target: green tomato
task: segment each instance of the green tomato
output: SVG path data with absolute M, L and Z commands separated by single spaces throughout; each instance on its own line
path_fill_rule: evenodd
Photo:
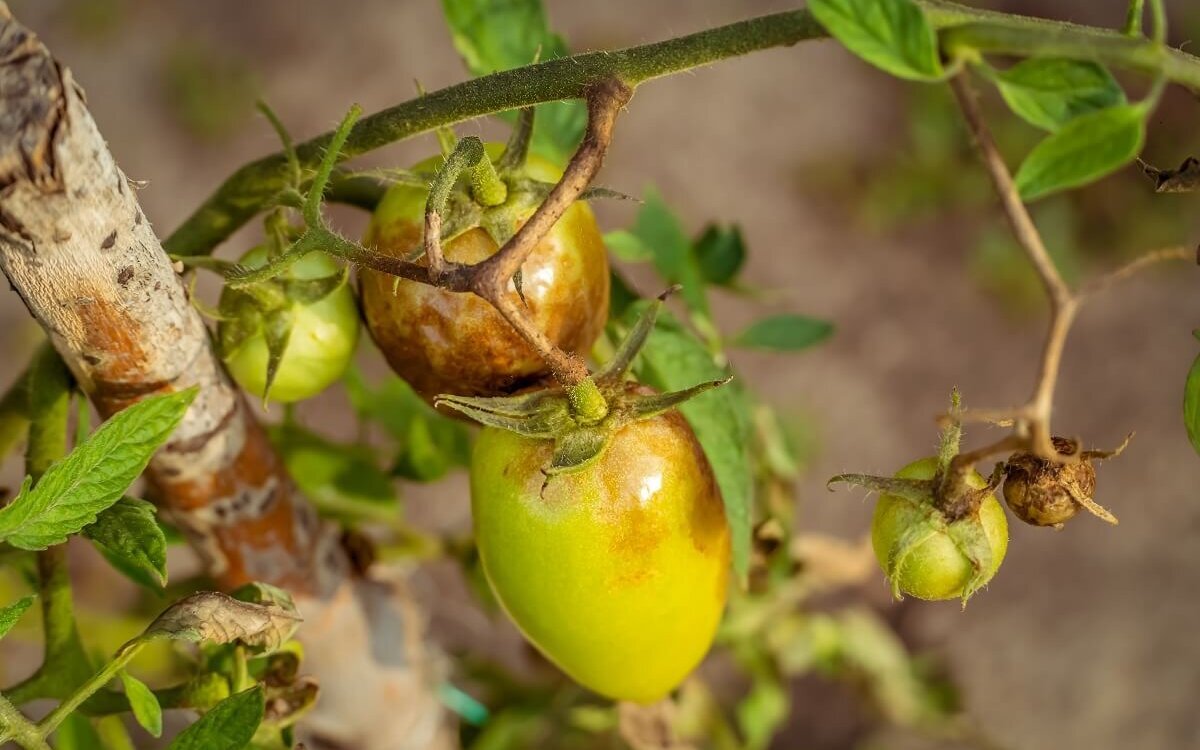
M 358 340 L 359 320 L 353 292 L 348 285 L 344 285 L 313 304 L 292 303 L 292 330 L 269 394 L 271 400 L 288 403 L 310 398 L 323 390 L 342 376 L 350 362 Z M 260 329 L 242 342 L 236 349 L 225 353 L 225 363 L 234 380 L 248 392 L 262 399 L 266 385 L 268 358 L 266 339 Z M 312 279 L 330 276 L 338 271 L 339 266 L 324 253 L 314 252 L 304 257 L 288 270 L 293 279 Z M 256 247 L 243 256 L 239 263 L 252 267 L 261 266 L 267 259 L 265 247 Z M 218 337 L 225 336 L 226 326 L 218 326 Z M 227 290 L 222 293 L 222 304 L 231 292 Z
M 973 569 L 970 561 L 947 534 L 939 533 L 928 538 L 909 553 L 900 566 L 896 582 L 903 593 L 925 600 L 943 600 L 959 598 L 972 575 Z M 877 503 L 872 521 L 871 538 L 875 554 L 886 574 L 890 550 L 907 529 L 921 521 L 925 514 L 910 501 L 893 495 L 883 494 Z M 994 495 L 989 495 L 981 504 L 980 517 L 992 554 L 992 563 L 986 575 L 989 581 L 1003 561 L 1008 543 L 1008 527 L 1005 511 Z M 896 473 L 897 478 L 916 479 L 932 479 L 936 471 L 936 459 L 931 457 L 913 462 Z M 972 472 L 967 483 L 974 488 L 984 488 L 988 482 L 977 472 Z
M 488 427 L 478 436 L 471 463 L 471 492 L 476 538 L 485 573 L 499 602 L 524 635 L 547 657 L 580 684 L 610 698 L 649 703 L 664 697 L 696 667 L 711 646 L 726 600 L 730 559 L 730 534 L 711 469 L 687 422 L 673 411 L 620 428 L 601 457 L 580 470 L 548 476 L 542 472 L 551 460 L 554 443 Z
M 364 268 L 359 276 L 365 322 L 371 334 L 393 370 L 429 401 L 440 393 L 489 397 L 509 393 L 549 376 L 547 364 L 488 302 L 470 293 L 451 292 Z M 532 323 L 562 350 L 586 354 L 607 322 L 610 286 L 607 252 L 593 213 L 584 201 L 572 204 L 522 265 L 522 289 L 526 311 Z M 421 243 L 427 189 L 398 184 L 388 191 L 374 214 L 364 242 L 382 253 L 405 257 Z M 483 229 L 476 226 L 443 245 L 443 252 L 449 262 L 478 263 L 498 251 L 496 241 Z M 526 163 L 526 175 L 544 181 L 555 182 L 562 172 L 533 154 Z M 438 162 L 436 157 L 416 166 L 418 171 L 431 169 Z M 500 146 L 489 143 L 488 152 L 495 156 Z

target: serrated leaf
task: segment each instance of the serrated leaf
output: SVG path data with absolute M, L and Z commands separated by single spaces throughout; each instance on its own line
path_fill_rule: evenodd
M 3 638 L 19 620 L 24 613 L 31 607 L 36 597 L 32 594 L 21 598 L 15 602 L 0 609 L 0 638 Z
M 263 687 L 256 686 L 247 690 L 224 699 L 194 723 L 181 732 L 169 746 L 167 750 L 241 750 L 249 744 L 263 718 L 265 707 Z
M 1144 142 L 1146 109 L 1140 105 L 1120 105 L 1078 116 L 1034 147 L 1018 171 L 1014 180 L 1023 200 L 1029 201 L 1063 190 L 1088 184 L 1113 172 L 1134 159 L 1140 151 Z
M 652 186 L 645 191 L 644 201 L 637 215 L 632 233 L 644 246 L 653 252 L 652 260 L 658 273 L 667 283 L 681 285 L 680 295 L 690 309 L 707 317 L 709 308 L 704 282 L 691 241 L 684 232 L 681 222 L 663 200 L 661 194 Z
M 470 455 L 470 435 L 465 425 L 434 410 L 403 380 L 390 376 L 376 387 L 371 387 L 354 367 L 345 376 L 344 382 L 352 405 L 361 420 L 378 422 L 393 438 L 399 446 L 392 473 L 405 478 L 425 482 L 436 481 L 452 468 L 467 465 Z
M 938 55 L 936 35 L 919 6 L 910 0 L 809 0 L 808 8 L 823 27 L 849 50 L 872 65 L 900 78 L 923 81 L 940 79 L 944 72 Z
M 796 314 L 782 314 L 761 319 L 754 323 L 735 338 L 731 343 L 735 346 L 762 349 L 781 352 L 797 352 L 812 346 L 828 338 L 833 333 L 833 326 L 829 322 Z
M 751 406 L 744 391 L 736 381 L 723 387 L 704 393 L 678 407 L 692 427 L 706 454 L 721 492 L 732 537 L 733 566 L 738 577 L 744 577 L 749 569 L 753 480 L 749 455 Z M 663 311 L 634 366 L 638 380 L 662 391 L 677 391 L 703 382 L 723 379 L 727 374 L 713 359 L 706 347 L 671 315 Z M 634 326 L 645 303 L 632 305 L 623 319 L 626 326 Z
M 747 254 L 740 227 L 736 225 L 725 227 L 710 223 L 694 243 L 696 259 L 703 277 L 710 284 L 726 286 L 733 282 L 744 264 Z
M 289 608 L 277 603 L 247 603 L 217 592 L 197 592 L 175 603 L 161 614 L 144 632 L 142 638 L 182 640 L 198 643 L 206 642 L 219 644 L 239 641 L 249 646 L 272 651 L 291 638 L 302 620 L 294 608 Z
M 81 533 L 91 540 L 111 563 L 116 558 L 122 562 L 115 567 L 138 583 L 153 588 L 161 588 L 166 582 L 166 538 L 156 519 L 155 507 L 150 503 L 130 497 L 123 497 L 114 504 L 99 514 L 95 523 L 85 527 Z
M 529 64 L 537 58 L 549 60 L 570 54 L 562 37 L 550 31 L 545 12 L 540 0 L 443 0 L 442 5 L 455 45 L 473 75 L 480 76 Z M 532 144 L 536 152 L 560 164 L 564 164 L 580 142 L 586 126 L 586 111 L 580 101 L 546 103 L 537 107 Z M 515 121 L 516 113 L 508 113 L 505 118 Z
M 38 550 L 65 541 L 66 537 L 95 522 L 97 514 L 116 503 L 141 473 L 157 449 L 169 438 L 198 392 L 193 388 L 185 391 L 148 398 L 117 413 L 63 459 L 55 461 L 31 490 L 27 484 L 12 503 L 0 510 L 0 540 L 23 549 Z
M 154 737 L 160 737 L 162 733 L 162 709 L 155 695 L 144 683 L 124 670 L 119 674 L 133 714 L 139 725 Z
M 1031 58 L 1022 61 L 1005 70 L 990 74 L 1005 101 L 1013 112 L 1034 126 L 1053 132 L 1058 130 L 1079 115 L 1126 103 L 1126 98 L 1123 90 L 1106 68 L 1094 62 L 1051 58 Z
M 1200 454 L 1200 356 L 1198 356 L 1192 365 L 1186 378 L 1183 407 L 1184 421 L 1189 439 L 1196 452 Z

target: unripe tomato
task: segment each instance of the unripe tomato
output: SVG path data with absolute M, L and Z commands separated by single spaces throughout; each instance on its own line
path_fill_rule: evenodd
M 896 582 L 903 593 L 925 600 L 940 600 L 960 598 L 973 573 L 972 564 L 946 533 L 936 533 L 911 550 L 900 566 Z M 910 501 L 893 495 L 884 494 L 879 498 L 872 521 L 871 540 L 876 555 L 886 574 L 890 549 L 906 530 L 923 519 L 925 514 Z M 988 495 L 979 508 L 980 517 L 992 554 L 991 565 L 986 575 L 990 581 L 1005 556 L 1008 542 L 1008 527 L 1004 510 L 994 495 Z M 897 478 L 933 480 L 936 470 L 936 458 L 925 458 L 907 465 L 896 474 Z M 972 472 L 966 481 L 970 487 L 978 489 L 986 486 L 988 482 L 977 472 Z
M 353 355 L 358 340 L 359 319 L 354 297 L 349 285 L 344 285 L 312 304 L 293 303 L 290 307 L 292 318 L 292 330 L 269 394 L 270 400 L 288 403 L 310 398 L 323 390 L 343 375 Z M 263 397 L 267 377 L 268 351 L 266 340 L 261 328 L 231 351 L 224 352 L 227 369 L 241 387 L 255 396 Z M 314 251 L 289 268 L 288 273 L 293 279 L 312 279 L 332 276 L 340 267 L 325 254 Z M 260 266 L 267 260 L 266 248 L 258 247 L 249 251 L 239 262 L 250 267 Z M 223 323 L 218 329 L 218 337 L 226 336 L 227 326 Z M 228 289 L 222 293 L 222 307 L 230 293 Z
M 364 268 L 359 279 L 367 327 L 392 368 L 427 399 L 442 393 L 485 396 L 502 394 L 544 378 L 549 372 L 543 360 L 486 301 L 470 293 L 456 293 L 401 279 L 393 292 L 395 277 Z M 606 251 L 592 211 L 584 202 L 573 204 L 522 266 L 522 289 L 531 321 L 561 349 L 585 354 L 602 330 L 608 315 L 610 278 Z M 421 241 L 427 190 L 399 184 L 390 189 L 375 212 L 364 243 L 380 252 L 398 256 L 408 255 Z M 474 264 L 494 254 L 499 247 L 484 229 L 475 227 L 444 244 L 443 253 L 449 261 Z M 547 162 L 531 155 L 526 166 L 529 177 L 549 182 L 556 181 L 561 173 Z
M 546 656 L 579 683 L 610 698 L 652 703 L 676 687 L 702 659 L 712 642 L 726 600 L 730 554 L 730 534 L 711 469 L 688 424 L 676 411 L 622 427 L 596 462 L 574 472 L 548 476 L 542 472 L 551 459 L 553 441 L 530 439 L 498 428 L 484 428 L 476 442 L 471 465 L 471 490 L 476 539 L 486 575 L 500 603 L 525 636 Z

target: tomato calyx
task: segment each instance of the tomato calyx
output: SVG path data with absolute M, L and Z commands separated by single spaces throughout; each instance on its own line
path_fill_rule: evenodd
M 703 382 L 681 391 L 658 393 L 627 379 L 629 370 L 652 330 L 665 293 L 648 307 L 605 368 L 581 383 L 566 389 L 557 386 L 514 396 L 483 398 L 444 394 L 437 397 L 434 405 L 450 407 L 484 425 L 504 429 L 526 437 L 553 440 L 555 444 L 551 462 L 542 470 L 548 475 L 579 470 L 590 465 L 603 454 L 616 432 L 629 424 L 659 415 L 700 394 L 729 382 L 732 376 L 720 380 Z
M 348 267 L 342 266 L 335 272 L 326 276 L 302 278 L 293 275 L 287 267 L 276 276 L 236 287 L 226 284 L 216 310 L 203 309 L 193 293 L 192 300 L 205 314 L 220 323 L 216 340 L 218 355 L 227 362 L 245 345 L 261 333 L 268 352 L 263 402 L 267 403 L 301 309 L 316 304 L 343 288 L 348 280 Z M 295 231 L 283 224 L 278 214 L 272 214 L 267 218 L 268 235 L 265 258 L 250 265 L 269 264 L 285 251 L 287 240 Z M 218 259 L 200 256 L 181 260 L 192 266 L 210 270 L 227 277 L 240 271 L 245 266 Z M 256 255 L 253 249 L 246 257 Z

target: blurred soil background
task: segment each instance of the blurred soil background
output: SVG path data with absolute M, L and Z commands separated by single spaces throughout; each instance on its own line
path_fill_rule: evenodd
M 867 531 L 872 505 L 858 492 L 826 492 L 824 479 L 843 470 L 887 474 L 936 445 L 934 418 L 957 385 L 969 406 L 1005 406 L 1025 399 L 1031 384 L 1046 317 L 1038 286 L 1009 238 L 944 89 L 902 84 L 866 66 L 829 42 L 759 53 L 642 86 L 623 117 L 600 183 L 633 194 L 653 183 L 694 231 L 710 219 L 741 224 L 750 254 L 743 280 L 765 292 L 761 300 L 719 295 L 715 318 L 729 334 L 766 312 L 797 312 L 833 320 L 838 329 L 829 343 L 796 356 L 735 354 L 735 370 L 781 411 L 804 449 L 804 474 L 796 489 L 800 528 L 855 539 Z M 1200 461 L 1188 444 L 1179 413 L 1183 378 L 1198 348 L 1190 332 L 1200 324 L 1200 272 L 1177 264 L 1123 284 L 1087 306 L 1068 344 L 1054 417 L 1057 432 L 1082 436 L 1087 447 L 1111 448 L 1133 429 L 1138 434 L 1123 457 L 1100 468 L 1097 499 L 1122 518 L 1119 528 L 1081 517 L 1062 532 L 1014 526 L 1005 568 L 965 612 L 955 603 L 890 603 L 881 575 L 853 594 L 886 612 L 910 644 L 941 662 L 984 733 L 1003 748 L 1186 748 L 1200 745 Z M 264 97 L 300 140 L 332 127 L 353 101 L 371 112 L 412 97 L 416 78 L 430 91 L 466 78 L 434 0 L 208 0 L 9 0 L 13 11 L 74 71 L 123 171 L 146 184 L 138 194 L 148 217 L 164 237 L 238 165 L 278 148 L 276 137 L 252 105 Z M 1200 196 L 1154 196 L 1135 166 L 1095 187 L 1038 204 L 1037 217 L 1067 273 L 1077 278 L 1154 248 L 1200 241 Z M 547 0 L 551 21 L 576 51 L 620 47 L 664 38 L 796 5 L 782 0 Z M 806 678 L 778 749 L 857 747 L 872 722 L 847 688 Z M 423 589 L 440 592 L 432 628 L 449 643 L 488 639 L 512 646 L 517 636 L 477 612 L 447 562 L 422 572 Z M 1200 151 L 1200 102 L 1176 89 L 1152 121 L 1146 159 L 1167 168 Z M 404 512 L 417 524 L 440 529 L 468 529 L 466 484 L 461 473 L 438 485 L 405 487 Z M 985 7 L 1110 26 L 1124 20 L 1124 0 L 988 0 Z M 0 383 L 14 378 L 40 334 L 14 293 L 0 296 Z M 337 387 L 299 409 L 301 421 L 343 438 L 353 431 L 346 397 Z M 1038 138 L 991 97 L 986 102 L 1012 162 Z M 437 150 L 431 137 L 386 148 L 359 163 L 401 166 Z M 1175 44 L 1200 36 L 1200 3 L 1169 0 Z M 120 599 L 107 580 L 80 589 L 83 606 L 104 610 Z M 612 203 L 597 209 L 607 230 L 628 226 L 637 207 Z M 76 556 L 78 577 L 96 576 L 100 559 L 81 548 Z M 351 234 L 362 230 L 364 215 L 338 208 L 334 217 Z M 255 242 L 254 224 L 220 252 L 233 257 Z M 503 134 L 493 122 L 460 125 L 459 134 Z M 2 682 L 21 673 L 22 654 L 9 653 Z M 651 274 L 629 269 L 644 295 L 654 292 Z M 967 432 L 969 444 L 983 443 L 996 428 L 977 427 Z M 926 747 L 926 741 L 894 736 L 885 747 Z M 11 488 L 19 467 L 10 461 L 0 477 Z

